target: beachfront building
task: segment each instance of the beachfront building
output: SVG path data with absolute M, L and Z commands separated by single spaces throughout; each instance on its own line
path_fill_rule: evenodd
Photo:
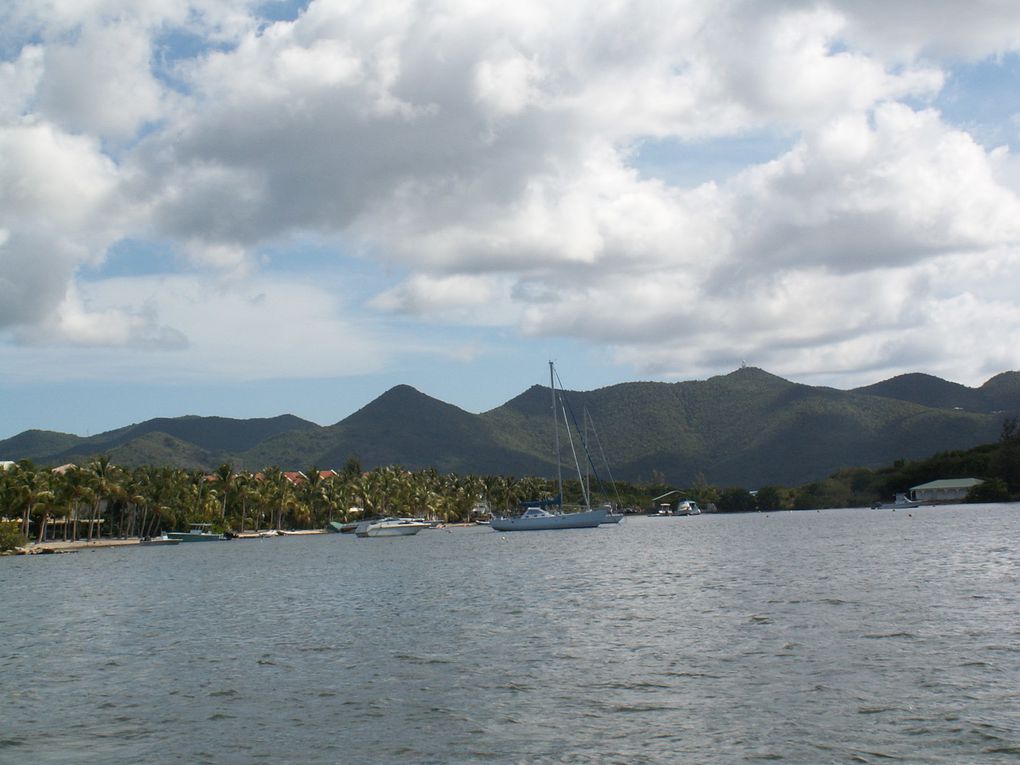
M 922 502 L 949 503 L 964 500 L 971 489 L 984 482 L 980 479 L 972 478 L 964 479 L 942 479 L 911 487 L 910 492 L 913 499 Z

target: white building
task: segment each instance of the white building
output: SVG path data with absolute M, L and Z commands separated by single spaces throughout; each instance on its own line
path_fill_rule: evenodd
M 911 487 L 910 491 L 911 497 L 915 500 L 923 502 L 955 502 L 965 499 L 971 488 L 984 482 L 980 479 L 969 478 L 965 479 L 942 479 Z

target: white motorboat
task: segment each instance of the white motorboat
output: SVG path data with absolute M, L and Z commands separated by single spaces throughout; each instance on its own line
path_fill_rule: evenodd
M 414 535 L 424 529 L 430 528 L 432 524 L 416 519 L 393 517 L 387 517 L 379 519 L 361 521 L 354 530 L 357 537 L 373 537 L 406 536 Z
M 894 502 L 890 503 L 877 503 L 872 506 L 874 510 L 878 508 L 885 509 L 896 509 L 917 507 L 923 504 L 921 501 L 911 499 L 904 493 L 896 493 Z
M 139 542 L 140 545 L 145 546 L 173 546 L 181 543 L 181 539 L 170 538 L 165 532 L 159 536 L 153 537 L 143 537 Z
M 681 500 L 678 504 L 676 514 L 684 516 L 693 515 L 700 515 L 702 511 L 695 500 Z

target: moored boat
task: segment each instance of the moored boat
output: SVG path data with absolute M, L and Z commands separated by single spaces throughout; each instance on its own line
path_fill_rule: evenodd
M 911 508 L 921 506 L 923 502 L 909 498 L 906 493 L 897 493 L 893 502 L 889 503 L 875 503 L 872 509 L 890 509 Z
M 519 531 L 576 528 L 591 528 L 596 527 L 605 522 L 608 515 L 608 508 L 604 507 L 569 513 L 551 513 L 540 507 L 528 507 L 522 515 L 513 517 L 493 517 L 489 524 L 494 531 Z
M 558 494 L 556 499 L 522 503 L 526 509 L 521 515 L 501 516 L 492 515 L 489 525 L 495 531 L 519 531 L 588 528 L 596 527 L 603 523 L 616 522 L 608 519 L 611 508 L 608 504 L 592 509 L 587 483 L 582 476 L 566 416 L 567 402 L 557 392 L 554 364 L 549 361 L 550 388 L 552 399 L 552 420 L 554 447 L 553 454 L 556 465 Z M 561 505 L 563 494 L 563 486 L 559 434 L 559 420 L 558 409 L 562 410 L 567 434 L 574 457 L 583 496 L 583 506 L 573 512 L 548 512 L 546 506 Z
M 677 507 L 676 514 L 681 516 L 694 515 L 700 515 L 702 511 L 695 500 L 684 499 L 679 502 Z
M 180 544 L 181 540 L 169 537 L 165 532 L 159 536 L 155 537 L 143 537 L 139 542 L 140 545 L 145 546 L 170 546 Z
M 430 524 L 416 519 L 393 517 L 386 517 L 378 519 L 363 521 L 357 524 L 354 534 L 359 537 L 377 537 L 408 536 L 416 534 L 424 529 L 430 528 Z
M 211 532 L 211 524 L 203 523 L 191 524 L 191 529 L 187 532 L 175 532 L 171 531 L 166 533 L 170 539 L 185 542 L 222 541 L 226 539 L 224 535 Z

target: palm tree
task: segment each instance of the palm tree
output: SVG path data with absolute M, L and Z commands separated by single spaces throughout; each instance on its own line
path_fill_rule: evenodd
M 236 494 L 240 502 L 240 511 L 239 532 L 243 533 L 245 529 L 245 518 L 248 501 L 256 495 L 254 477 L 249 472 L 242 472 L 235 477 L 234 481 L 236 489 Z
M 43 509 L 43 517 L 38 525 L 37 542 L 41 542 L 44 534 L 50 506 L 54 498 L 54 493 L 51 488 L 52 482 L 52 473 L 48 470 L 37 470 L 28 462 L 21 462 L 15 467 L 18 471 L 15 475 L 15 491 L 20 500 L 23 510 L 22 526 L 21 533 L 27 540 L 29 533 L 31 516 L 39 509 Z
M 100 455 L 88 465 L 87 469 L 93 494 L 93 500 L 89 519 L 88 542 L 92 541 L 97 518 L 111 503 L 113 498 L 119 487 L 117 483 L 117 468 L 111 464 L 109 455 Z
M 305 503 L 313 525 L 319 526 L 318 519 L 316 515 L 316 507 L 321 503 L 325 503 L 326 499 L 324 491 L 325 487 L 319 466 L 312 466 L 305 475 L 305 481 L 301 486 L 301 494 Z
M 232 467 L 228 462 L 220 465 L 215 472 L 216 478 L 220 485 L 220 492 L 222 495 L 221 513 L 220 514 L 221 520 L 225 519 L 226 513 L 228 494 L 234 483 L 234 476 Z
M 284 510 L 293 499 L 294 488 L 290 481 L 276 465 L 263 470 L 263 497 L 267 500 L 266 504 L 271 506 L 270 515 L 275 511 L 276 517 L 274 529 L 282 529 Z

